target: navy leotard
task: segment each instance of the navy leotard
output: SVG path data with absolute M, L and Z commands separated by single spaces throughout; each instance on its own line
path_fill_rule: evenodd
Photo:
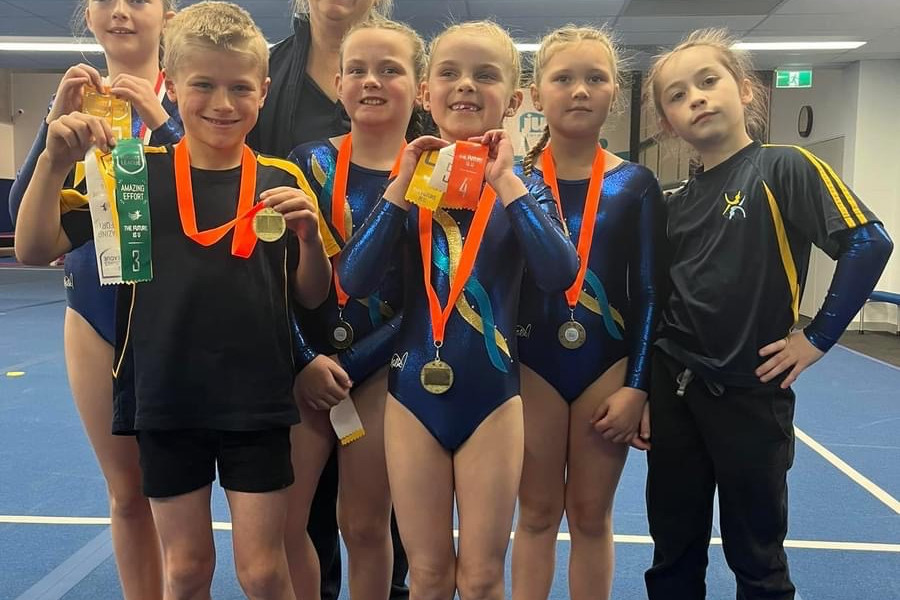
M 330 343 L 330 333 L 339 320 L 339 310 L 336 290 L 333 282 L 327 300 L 316 309 L 308 310 L 295 303 L 294 308 L 304 338 L 314 351 L 312 355 L 301 353 L 300 360 L 304 367 L 310 361 L 305 357 L 319 354 L 338 354 L 338 358 L 354 382 L 359 383 L 374 371 L 388 364 L 399 320 L 402 303 L 402 291 L 399 267 L 391 266 L 377 290 L 366 297 L 349 299 L 341 317 L 353 327 L 354 341 L 351 347 L 339 352 Z M 300 167 L 312 189 L 317 195 L 319 208 L 326 223 L 332 224 L 332 190 L 338 150 L 328 141 L 304 143 L 293 150 L 289 158 Z M 361 225 L 380 199 L 388 180 L 389 172 L 369 169 L 350 163 L 347 181 L 347 197 L 345 207 L 345 230 L 348 237 Z M 399 265 L 399 246 L 390 262 Z M 340 237 L 334 232 L 335 239 L 340 243 Z
M 562 290 L 574 280 L 578 256 L 562 229 L 550 190 L 535 177 L 526 181 L 529 193 L 504 208 L 498 199 L 495 203 L 470 277 L 447 323 L 441 356 L 454 370 L 455 381 L 447 393 L 437 395 L 427 392 L 420 383 L 420 368 L 435 357 L 428 304 L 425 293 L 418 232 L 419 211 L 415 206 L 408 212 L 383 200 L 345 247 L 338 262 L 340 276 L 350 294 L 363 295 L 378 284 L 385 260 L 397 245 L 404 245 L 404 316 L 391 362 L 389 390 L 396 399 L 409 409 L 449 452 L 458 449 L 490 413 L 519 392 L 519 381 L 515 326 L 522 272 L 527 262 L 538 282 L 547 290 Z M 431 280 L 442 303 L 446 302 L 450 285 L 448 271 L 455 273 L 463 243 L 474 215 L 470 210 L 437 210 L 433 219 L 433 251 Z
M 629 356 L 625 385 L 644 390 L 648 388 L 649 355 L 657 311 L 654 241 L 664 234 L 661 190 L 652 172 L 637 163 L 625 162 L 605 173 L 599 209 L 594 224 L 595 231 L 588 260 L 588 267 L 574 317 L 586 330 L 585 343 L 578 349 L 565 349 L 558 340 L 558 327 L 570 319 L 570 311 L 564 293 L 547 294 L 541 291 L 527 270 L 523 280 L 517 329 L 520 360 L 554 387 L 568 403 L 573 402 L 601 375 L 622 357 Z M 576 244 L 582 228 L 582 217 L 589 180 L 572 181 L 558 180 L 564 216 L 571 240 Z M 535 168 L 537 177 L 544 176 Z
M 91 240 L 67 253 L 64 263 L 64 281 L 68 307 L 80 314 L 106 342 L 113 345 L 115 341 L 115 326 L 116 286 L 100 286 L 93 241 Z M 46 147 L 48 124 L 43 120 L 34 143 L 10 191 L 10 213 L 14 224 L 25 191 L 32 178 L 38 158 Z M 163 145 L 177 142 L 184 135 L 181 121 L 176 105 L 165 96 L 161 104 L 170 116 L 168 121 L 151 133 L 150 145 Z M 82 169 L 75 169 L 66 182 L 65 187 L 76 190 L 83 195 L 85 191 Z M 137 110 L 132 109 L 132 134 L 137 137 L 143 124 Z M 86 204 L 73 210 L 88 210 Z

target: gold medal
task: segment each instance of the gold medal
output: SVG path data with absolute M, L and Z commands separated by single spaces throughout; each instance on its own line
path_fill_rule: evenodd
M 562 324 L 558 330 L 558 339 L 562 346 L 568 349 L 576 349 L 582 346 L 586 340 L 586 333 L 584 327 L 578 322 L 573 319 Z
M 336 325 L 332 329 L 330 336 L 330 343 L 335 349 L 342 350 L 347 348 L 353 343 L 354 337 L 354 332 L 352 327 L 347 321 L 340 319 Z
M 452 387 L 454 380 L 454 374 L 451 366 L 438 358 L 425 364 L 422 368 L 420 374 L 420 380 L 422 385 L 425 390 L 433 394 L 441 394 L 445 393 Z
M 286 223 L 282 214 L 270 207 L 266 207 L 253 216 L 252 227 L 254 232 L 258 238 L 264 242 L 274 242 L 281 238 L 286 229 Z

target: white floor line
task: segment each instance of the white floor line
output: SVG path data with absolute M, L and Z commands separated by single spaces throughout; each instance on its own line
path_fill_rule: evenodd
M 789 548 L 805 549 L 900 553 L 900 544 L 859 542 L 851 542 L 816 540 L 785 540 L 785 546 Z M 0 524 L 74 525 L 109 525 L 110 521 L 108 517 L 65 517 L 43 516 L 13 515 L 0 515 Z M 617 534 L 613 536 L 616 543 L 635 544 L 649 545 L 653 543 L 650 535 L 639 535 Z M 218 530 L 230 531 L 232 527 L 231 522 L 213 522 L 213 529 Z M 557 536 L 557 541 L 571 541 L 571 535 L 566 532 L 560 532 Z M 712 537 L 711 544 L 722 545 L 721 537 Z M 454 536 L 458 537 L 459 531 L 454 529 Z M 510 534 L 511 540 L 515 534 Z
M 796 437 L 847 476 L 895 512 L 900 515 L 900 502 L 883 489 L 867 478 L 807 434 L 795 426 L 794 429 Z

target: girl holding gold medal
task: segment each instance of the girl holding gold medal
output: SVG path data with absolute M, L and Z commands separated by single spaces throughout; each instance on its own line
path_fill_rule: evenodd
M 519 55 L 507 32 L 491 22 L 453 25 L 433 41 L 422 101 L 440 130 L 441 139 L 425 136 L 411 142 L 402 155 L 397 178 L 387 187 L 383 200 L 345 246 L 337 266 L 342 286 L 353 297 L 363 297 L 377 289 L 396 246 L 404 246 L 404 315 L 390 368 L 384 430 L 388 475 L 400 532 L 410 562 L 410 595 L 417 598 L 450 598 L 457 589 L 461 597 L 503 597 L 505 560 L 523 457 L 523 425 L 514 334 L 521 274 L 526 263 L 544 288 L 559 291 L 571 284 L 577 269 L 575 250 L 562 231 L 550 191 L 539 179 L 525 182 L 514 174 L 512 144 L 500 127 L 504 118 L 514 115 L 522 99 L 517 90 L 520 73 Z M 463 154 L 481 169 L 487 184 L 482 188 L 480 175 L 472 179 L 473 202 L 465 209 L 445 204 L 413 207 L 405 198 L 422 154 L 457 142 L 455 164 Z M 454 550 L 453 498 L 459 515 L 459 551 Z
M 162 572 L 159 543 L 147 500 L 141 493 L 137 449 L 134 439 L 112 436 L 112 381 L 110 374 L 113 361 L 115 286 L 101 286 L 92 241 L 67 253 L 64 264 L 67 305 L 64 324 L 65 359 L 72 394 L 108 487 L 113 544 L 124 598 L 162 598 Z M 69 68 L 61 80 L 48 113 L 10 193 L 10 210 L 14 224 L 24 194 L 47 142 L 48 124 L 57 119 L 84 109 L 85 97 L 116 113 L 109 116 L 121 123 L 123 137 L 135 137 L 154 145 L 177 142 L 183 133 L 176 105 L 165 97 L 159 62 L 162 30 L 175 8 L 175 0 L 81 0 L 77 13 L 103 48 L 108 72 L 106 79 L 91 65 L 79 64 Z M 87 210 L 83 164 L 79 163 L 69 176 L 60 198 L 67 210 Z
M 526 156 L 524 170 L 542 177 L 553 190 L 572 242 L 577 244 L 580 261 L 579 275 L 565 293 L 543 293 L 529 272 L 523 282 L 518 326 L 525 425 L 525 458 L 519 498 L 519 512 L 513 551 L 513 596 L 516 600 L 547 599 L 552 583 L 557 534 L 562 513 L 566 513 L 572 540 L 569 569 L 569 589 L 572 600 L 609 597 L 613 572 L 612 506 L 615 492 L 631 441 L 642 446 L 640 422 L 647 395 L 649 358 L 657 311 L 654 240 L 662 237 L 661 191 L 653 174 L 643 166 L 622 160 L 599 146 L 600 131 L 619 92 L 617 53 L 608 35 L 601 30 L 568 26 L 546 35 L 535 57 L 532 91 L 535 106 L 544 112 L 548 125 L 541 140 Z
M 391 504 L 385 463 L 383 430 L 388 364 L 400 316 L 393 314 L 403 306 L 398 269 L 393 268 L 385 283 L 367 298 L 349 297 L 336 271 L 328 300 L 313 311 L 294 307 L 314 357 L 298 376 L 296 388 L 302 423 L 291 430 L 296 484 L 292 488 L 286 542 L 291 551 L 292 577 L 299 598 L 319 598 L 319 565 L 307 528 L 317 482 L 335 443 L 335 432 L 341 437 L 338 453 L 340 475 L 338 522 L 348 551 L 350 592 L 353 598 L 385 600 L 390 592 L 392 556 L 390 526 Z M 412 29 L 390 20 L 366 21 L 352 28 L 343 41 L 337 90 L 351 120 L 351 133 L 298 146 L 290 156 L 300 167 L 317 196 L 321 214 L 342 245 L 363 222 L 379 200 L 404 143 L 425 66 L 425 44 Z M 355 428 L 341 434 L 339 425 L 332 429 L 333 407 L 342 401 L 360 416 Z M 342 380 L 344 369 L 354 383 L 349 396 L 337 381 Z

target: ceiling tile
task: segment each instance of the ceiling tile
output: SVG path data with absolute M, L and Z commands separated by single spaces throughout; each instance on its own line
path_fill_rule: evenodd
M 620 17 L 616 23 L 616 30 L 626 32 L 642 32 L 671 31 L 678 30 L 687 33 L 695 29 L 707 27 L 727 27 L 733 31 L 746 31 L 758 25 L 766 17 L 761 16 L 712 16 L 694 17 L 684 16 L 662 17 Z
M 823 14 L 797 15 L 774 15 L 767 18 L 759 24 L 758 29 L 770 31 L 780 31 L 801 36 L 818 31 L 845 31 L 857 33 L 868 30 L 878 31 L 900 26 L 900 9 L 890 14 L 875 16 L 865 11 L 847 14 Z
M 619 0 L 612 2 L 589 0 L 569 0 L 565 2 L 549 2 L 545 0 L 499 0 L 476 2 L 470 0 L 468 4 L 472 18 L 477 19 L 490 17 L 501 18 L 526 16 L 531 17 L 588 18 L 602 18 L 619 15 L 623 2 Z
M 784 0 L 631 0 L 622 16 L 644 17 L 661 16 L 711 16 L 767 14 Z
M 900 4 L 895 0 L 868 0 L 852 2 L 845 0 L 789 0 L 774 10 L 774 14 L 788 14 L 855 13 L 864 12 L 868 14 L 885 14 L 900 11 Z

